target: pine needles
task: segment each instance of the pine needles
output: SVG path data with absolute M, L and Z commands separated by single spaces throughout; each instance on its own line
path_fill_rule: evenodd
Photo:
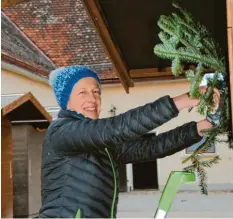
M 219 162 L 220 158 L 217 156 L 211 159 L 203 161 L 201 154 L 205 153 L 207 149 L 218 142 L 228 143 L 229 148 L 232 149 L 233 145 L 231 126 L 231 119 L 229 103 L 229 91 L 227 81 L 228 76 L 225 65 L 225 59 L 221 54 L 220 48 L 217 43 L 215 43 L 207 29 L 202 24 L 195 22 L 190 13 L 180 7 L 177 3 L 173 3 L 173 5 L 178 11 L 178 13 L 173 13 L 170 15 L 161 15 L 157 25 L 161 28 L 161 32 L 158 35 L 162 43 L 155 46 L 154 49 L 154 53 L 158 56 L 162 58 L 171 60 L 171 66 L 172 72 L 176 77 L 184 73 L 190 82 L 190 96 L 194 98 L 200 98 L 200 103 L 197 110 L 200 114 L 205 115 L 213 109 L 213 98 L 214 88 L 221 89 L 221 101 L 222 99 L 219 124 L 208 130 L 208 137 L 205 143 L 195 150 L 193 154 L 182 162 L 185 163 L 190 160 L 192 164 L 184 169 L 188 171 L 196 171 L 200 181 L 201 192 L 204 194 L 208 194 L 206 181 L 207 177 L 206 169 Z M 204 94 L 199 93 L 199 87 L 202 79 L 205 73 L 205 68 L 207 68 L 214 72 L 214 78 L 208 81 L 208 91 Z M 224 76 L 224 86 L 220 87 L 219 79 L 219 72 Z M 193 69 L 184 70 L 186 64 L 193 64 L 197 67 Z M 224 141 L 219 139 L 219 136 L 227 136 L 228 139 Z

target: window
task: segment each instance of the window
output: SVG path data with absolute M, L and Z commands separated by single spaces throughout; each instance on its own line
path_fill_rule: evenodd
M 52 117 L 54 121 L 57 117 L 60 110 L 61 110 L 60 107 L 56 107 L 58 106 L 54 107 L 46 107 L 46 110 Z
M 206 141 L 206 137 L 203 137 L 201 141 L 187 148 L 186 149 L 186 153 L 189 154 L 193 153 L 198 147 Z M 205 152 L 206 153 L 215 153 L 215 146 L 213 145 L 209 147 Z

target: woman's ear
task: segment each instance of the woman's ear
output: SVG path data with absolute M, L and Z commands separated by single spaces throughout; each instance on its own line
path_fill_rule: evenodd
M 71 110 L 71 105 L 70 107 L 71 103 L 70 105 L 70 99 L 67 104 L 67 109 Z

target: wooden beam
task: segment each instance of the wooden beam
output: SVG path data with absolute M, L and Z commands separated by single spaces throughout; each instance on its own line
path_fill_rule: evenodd
M 12 129 L 11 122 L 5 117 L 1 115 L 1 137 L 2 141 L 1 148 L 1 180 L 2 178 L 1 187 L 1 214 L 2 218 L 13 218 L 13 180 L 12 159 Z
M 18 107 L 24 103 L 28 101 L 31 101 L 33 104 L 44 117 L 49 122 L 53 121 L 52 120 L 52 118 L 49 114 L 44 108 L 30 92 L 29 92 L 24 95 L 20 97 L 14 101 L 2 108 L 2 115 L 5 116 L 9 113 L 13 111 Z
M 3 53 L 1 53 L 1 56 L 2 60 L 3 60 L 9 63 L 14 65 L 19 66 L 28 70 L 32 72 L 38 73 L 40 75 L 44 75 L 42 76 L 48 77 L 49 73 L 49 71 L 44 71 L 42 70 L 25 63 L 15 58 L 11 57 L 10 56 Z
M 97 31 L 97 32 L 101 38 L 104 45 L 106 51 L 113 63 L 115 70 L 115 71 L 121 82 L 127 93 L 129 92 L 129 87 L 133 87 L 133 81 L 130 77 L 125 63 L 121 55 L 120 56 L 120 51 L 119 49 L 114 43 L 107 27 L 106 23 L 107 23 L 105 19 L 102 11 L 100 5 L 99 5 L 97 0 L 82 0 L 85 7 Z
M 7 7 L 16 5 L 24 2 L 28 1 L 30 0 L 1 0 L 1 2 L 2 8 L 6 8 Z
M 230 83 L 231 102 L 231 107 L 232 117 L 233 115 L 233 0 L 227 0 L 227 25 L 228 43 L 228 53 L 229 65 Z M 233 128 L 233 118 L 232 120 L 232 130 Z
M 164 70 L 159 72 L 157 68 L 149 68 L 147 69 L 134 69 L 130 70 L 130 75 L 132 78 L 136 78 L 153 77 L 170 76 L 172 76 L 173 75 L 170 68 L 162 69 Z
M 134 69 L 130 70 L 130 75 L 133 79 L 138 78 L 146 78 L 157 77 L 174 76 L 173 73 L 172 75 L 171 67 L 164 67 L 160 72 L 158 68 L 136 69 Z M 190 69 L 195 70 L 196 66 L 192 65 L 188 65 L 187 67 L 186 65 L 186 69 Z M 204 72 L 207 73 L 213 72 L 213 70 L 209 69 L 204 69 Z M 184 77 L 183 75 L 181 76 L 179 76 L 180 77 Z M 178 76 L 175 76 L 175 77 L 179 77 Z

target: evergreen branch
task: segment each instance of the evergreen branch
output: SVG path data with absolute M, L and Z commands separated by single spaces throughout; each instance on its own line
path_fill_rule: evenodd
M 189 23 L 185 22 L 181 17 L 174 13 L 173 13 L 171 18 L 171 16 L 161 16 L 158 22 L 158 24 L 163 31 L 170 35 L 179 39 L 181 44 L 182 43 L 185 47 L 186 46 L 190 53 L 191 52 L 201 54 L 201 50 L 205 51 L 206 55 L 212 57 L 213 61 L 213 63 L 216 62 L 214 65 L 215 65 L 215 69 L 217 69 L 221 72 L 225 72 L 225 67 L 221 60 L 218 57 L 217 48 L 214 43 L 212 39 L 208 37 L 210 35 L 204 26 L 200 25 L 202 24 L 195 25 L 194 21 L 186 11 L 181 9 L 177 4 L 175 4 L 182 12 L 183 16 L 186 17 L 186 20 L 189 20 Z M 186 41 L 184 37 L 181 36 L 189 34 L 187 35 L 190 36 L 194 36 L 199 39 L 193 40 L 187 39 Z M 210 67 L 211 63 L 206 63 L 208 67 L 209 65 Z M 191 33 L 188 33 L 188 31 L 189 30 L 191 30 Z M 207 45 L 203 45 L 204 42 Z M 187 30 L 186 27 L 187 27 L 189 29 Z
M 229 149 L 233 149 L 233 134 L 231 128 L 231 118 L 229 100 L 229 90 L 227 86 L 222 89 L 222 86 L 219 82 L 219 73 L 225 76 L 224 80 L 227 81 L 227 74 L 225 66 L 225 61 L 224 57 L 221 57 L 219 47 L 210 36 L 210 35 L 205 26 L 195 22 L 190 13 L 182 9 L 178 4 L 174 3 L 173 6 L 179 10 L 180 14 L 172 13 L 172 16 L 160 16 L 158 24 L 162 31 L 160 32 L 159 37 L 163 44 L 159 44 L 154 47 L 154 53 L 162 58 L 170 59 L 172 62 L 172 72 L 174 75 L 178 75 L 184 72 L 183 64 L 186 63 L 193 63 L 197 65 L 195 70 L 188 69 L 185 73 L 186 76 L 190 82 L 190 93 L 191 97 L 200 98 L 200 103 L 197 109 L 199 113 L 204 114 L 212 112 L 214 107 L 213 102 L 214 87 L 220 89 L 221 93 L 221 110 L 218 115 L 220 116 L 218 125 L 204 131 L 208 137 L 205 143 L 200 146 L 188 157 L 181 163 L 185 163 L 191 159 L 192 164 L 184 169 L 187 171 L 192 172 L 197 171 L 199 181 L 199 185 L 203 194 L 208 194 L 206 181 L 207 177 L 205 170 L 206 169 L 219 162 L 220 158 L 217 156 L 209 160 L 201 161 L 200 154 L 204 153 L 213 145 L 220 141 L 217 137 L 223 134 L 227 135 L 228 139 L 224 141 L 228 144 Z M 204 66 L 209 68 L 215 71 L 214 78 L 208 81 L 208 88 L 204 95 L 200 93 L 199 88 L 200 83 L 204 74 Z
M 188 81 L 189 79 L 191 83 L 190 90 L 190 96 L 194 98 L 198 98 L 202 96 L 199 90 L 199 86 L 201 82 L 203 74 L 204 74 L 204 69 L 202 63 L 199 63 L 196 69 L 195 70 L 195 75 L 193 72 L 192 78 L 190 74 L 191 74 L 190 71 L 187 71 L 186 74 L 187 78 L 188 76 Z
M 182 75 L 183 69 L 183 68 L 181 64 L 181 61 L 179 56 L 176 57 L 176 58 L 172 60 L 172 65 L 171 69 L 173 74 L 176 76 L 180 75 L 181 73 Z
M 174 49 L 170 49 L 167 45 L 159 44 L 157 45 L 156 45 L 154 49 L 154 53 L 162 58 L 167 58 L 172 60 L 179 56 L 181 60 L 193 62 L 198 64 L 200 62 L 204 64 L 205 66 L 214 68 L 215 69 L 219 69 L 219 72 L 224 72 L 221 70 L 223 70 L 222 66 L 219 66 L 219 63 L 215 63 L 215 60 L 212 60 L 211 57 L 201 56 L 200 55 L 195 53 L 191 53 L 188 51 L 182 48 L 176 50 Z
M 186 10 L 181 8 L 177 2 L 173 1 L 172 5 L 173 7 L 178 9 L 184 17 L 187 23 L 191 23 L 194 24 L 192 17 L 192 15 L 187 11 Z
M 194 172 L 196 168 L 197 167 L 193 164 L 184 168 L 184 171 L 190 172 Z
M 207 175 L 204 168 L 203 167 L 198 165 L 197 167 L 197 171 L 199 179 L 200 179 L 199 184 L 199 186 L 201 189 L 202 194 L 208 195 L 207 184 L 206 185 Z
M 184 17 L 186 19 L 184 20 L 176 14 L 174 13 L 172 14 L 178 22 L 182 25 L 183 25 L 182 29 L 184 29 L 185 26 L 188 30 L 192 31 L 193 35 L 199 36 L 202 35 L 200 38 L 204 39 L 203 40 L 203 44 L 204 42 L 206 46 L 205 47 L 202 43 L 202 46 L 207 54 L 212 55 L 214 55 L 216 59 L 220 58 L 218 56 L 216 45 L 212 39 L 208 37 L 210 35 L 207 30 L 204 26 L 200 24 L 196 25 L 190 13 L 180 7 L 177 3 L 173 2 L 173 6 L 179 10 Z M 206 37 L 203 36 L 205 36 L 206 34 Z
M 158 23 L 159 27 L 169 34 L 178 38 L 179 38 L 181 43 L 188 48 L 190 48 L 193 52 L 198 53 L 199 53 L 199 50 L 197 49 L 193 46 L 187 41 L 181 38 L 180 37 L 176 32 L 176 31 L 180 29 L 176 27 L 176 29 L 174 26 L 173 31 L 170 29 L 169 30 L 169 26 L 168 24 L 169 20 L 168 20 L 163 17 L 163 19 L 159 20 Z
M 216 134 L 212 135 L 214 134 L 211 134 L 205 143 L 201 145 L 188 157 L 184 160 L 182 162 L 183 164 L 190 160 L 190 159 L 194 159 L 196 155 L 197 156 L 199 154 L 201 154 L 205 152 L 208 148 L 209 147 L 214 144 L 216 138 Z M 213 127 L 212 129 L 212 133 L 215 129 L 216 131 L 216 127 Z
M 219 158 L 219 156 L 215 156 L 215 157 L 211 159 L 206 161 L 202 161 L 201 164 L 203 167 L 209 167 L 209 168 L 214 164 L 220 163 L 218 162 L 222 159 Z

